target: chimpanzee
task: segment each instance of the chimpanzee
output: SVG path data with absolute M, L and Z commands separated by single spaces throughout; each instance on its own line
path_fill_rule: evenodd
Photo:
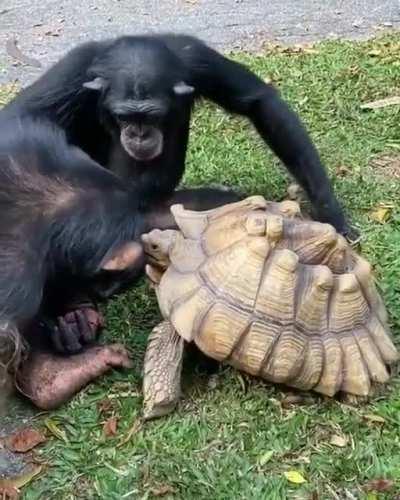
M 21 115 L 44 116 L 60 125 L 67 133 L 68 140 L 83 149 L 94 159 L 138 187 L 141 204 L 149 204 L 171 195 L 183 176 L 191 112 L 195 99 L 200 97 L 208 98 L 232 112 L 247 116 L 266 142 L 283 162 L 309 196 L 317 219 L 330 223 L 341 233 L 349 235 L 350 231 L 316 150 L 298 117 L 279 96 L 277 91 L 242 65 L 226 58 L 196 38 L 185 35 L 163 34 L 159 35 L 126 36 L 104 41 L 86 43 L 75 48 L 43 75 L 40 79 L 20 93 L 6 108 L 7 112 Z
M 24 90 L 1 112 L 5 115 L 43 117 L 57 124 L 65 130 L 69 142 L 79 147 L 102 165 L 107 167 L 136 188 L 140 206 L 144 207 L 166 202 L 180 182 L 184 169 L 191 113 L 195 99 L 199 97 L 209 98 L 229 111 L 248 116 L 261 135 L 285 164 L 307 193 L 313 205 L 315 218 L 332 223 L 340 233 L 348 235 L 350 231 L 315 148 L 297 116 L 280 97 L 272 85 L 265 83 L 245 67 L 226 58 L 197 39 L 186 35 L 165 34 L 156 36 L 127 36 L 99 42 L 91 42 L 78 46 L 45 73 L 40 79 Z M 81 329 L 79 315 L 90 317 L 93 329 L 101 322 L 93 304 L 87 297 L 76 296 L 72 293 L 69 306 L 60 317 L 58 328 L 62 330 Z
M 90 315 L 80 314 L 77 319 L 80 329 L 73 330 L 55 325 L 48 337 L 48 324 L 56 319 L 69 291 L 105 298 L 131 284 L 137 277 L 143 267 L 143 251 L 139 239 L 140 235 L 152 227 L 174 227 L 173 222 L 161 206 L 152 212 L 139 209 L 137 192 L 112 173 L 100 166 L 78 147 L 68 144 L 63 130 L 53 123 L 27 117 L 10 118 L 0 114 L 0 405 L 6 387 L 14 375 L 21 391 L 41 408 L 53 408 L 67 399 L 81 387 L 113 366 L 131 366 L 127 352 L 119 345 L 104 346 L 92 345 L 76 356 L 64 357 L 51 351 L 54 344 L 60 351 L 75 352 L 93 341 L 95 329 Z M 171 203 L 191 198 L 194 208 L 206 208 L 238 199 L 234 193 L 210 190 L 193 195 L 179 191 Z M 28 356 L 21 364 L 24 353 Z M 223 200 L 213 202 L 216 197 Z

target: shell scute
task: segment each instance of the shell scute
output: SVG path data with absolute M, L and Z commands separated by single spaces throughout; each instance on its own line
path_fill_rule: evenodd
M 303 219 L 296 202 L 269 202 L 258 196 L 202 213 L 186 211 L 181 207 L 174 211 L 185 242 L 179 242 L 179 247 L 170 250 L 171 264 L 160 281 L 157 292 L 161 310 L 182 337 L 189 341 L 194 340 L 201 350 L 211 357 L 268 380 L 333 396 L 339 391 L 366 397 L 371 391 L 372 384 L 388 382 L 389 376 L 388 366 L 399 361 L 399 353 L 394 345 L 388 325 L 386 309 L 375 285 L 370 264 L 352 250 L 343 237 L 330 225 Z

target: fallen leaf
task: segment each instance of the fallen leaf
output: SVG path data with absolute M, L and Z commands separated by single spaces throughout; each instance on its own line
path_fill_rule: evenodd
M 141 419 L 136 419 L 133 424 L 129 430 L 125 438 L 124 437 L 118 445 L 117 444 L 117 448 L 118 448 L 124 445 L 128 442 L 129 442 L 133 435 L 140 431 L 142 429 L 143 425 L 143 420 Z
M 0 479 L 0 495 L 4 490 L 8 494 L 15 491 L 19 494 L 18 490 L 27 484 L 42 471 L 42 466 L 38 465 L 35 465 L 27 472 L 19 476 L 9 479 Z M 18 498 L 18 496 L 10 496 L 9 498 L 14 500 L 14 498 Z M 1 495 L 0 497 L 2 500 L 3 498 Z
M 269 462 L 273 456 L 274 452 L 273 450 L 270 450 L 266 452 L 259 458 L 259 462 L 260 466 L 263 466 Z
M 157 497 L 164 496 L 170 493 L 172 493 L 171 494 L 175 492 L 175 490 L 171 485 L 165 484 L 164 484 L 150 488 L 152 495 Z
M 306 480 L 303 476 L 302 474 L 297 471 L 294 470 L 283 472 L 287 480 L 292 483 L 297 484 L 302 484 L 306 482 Z
M 385 155 L 379 156 L 375 158 L 371 161 L 371 166 L 375 169 L 373 170 L 377 172 L 385 177 L 392 178 L 400 179 L 400 157 L 399 153 L 394 155 Z
M 351 174 L 351 169 L 348 167 L 344 165 L 339 165 L 335 170 L 337 176 L 340 177 L 346 177 L 350 172 Z
M 113 409 L 114 411 L 114 405 L 113 401 L 108 398 L 104 398 L 104 399 L 98 402 L 97 406 L 99 413 L 104 415 L 105 414 L 110 413 Z
M 393 205 L 389 205 L 381 204 L 369 211 L 369 218 L 374 221 L 383 224 L 389 219 L 393 209 Z
M 304 394 L 288 394 L 282 399 L 280 403 L 282 408 L 286 409 L 291 407 L 294 406 L 306 405 L 310 404 L 314 402 L 314 400 L 308 396 Z
M 364 419 L 371 422 L 376 423 L 384 424 L 386 422 L 384 418 L 378 415 L 372 414 L 366 414 L 362 416 Z
M 66 436 L 65 432 L 60 429 L 55 421 L 49 418 L 48 418 L 44 420 L 44 424 L 53 435 L 59 439 L 65 441 L 63 442 L 68 443 L 68 440 Z
M 24 453 L 29 451 L 41 443 L 45 442 L 46 438 L 40 432 L 33 428 L 24 428 L 8 437 L 5 441 L 7 448 L 11 451 L 17 452 Z
M 386 492 L 391 490 L 395 484 L 393 480 L 380 478 L 378 479 L 374 479 L 367 482 L 363 487 L 365 491 L 370 492 Z
M 116 436 L 117 432 L 117 427 L 118 421 L 117 417 L 113 416 L 115 417 L 111 417 L 104 423 L 103 428 L 103 432 L 106 437 Z
M 398 105 L 400 105 L 400 96 L 393 96 L 387 98 L 365 103 L 360 105 L 361 110 L 362 109 L 377 109 L 389 106 Z
M 41 68 L 42 64 L 36 59 L 30 57 L 24 54 L 20 50 L 17 45 L 17 41 L 15 38 L 11 38 L 6 41 L 6 50 L 9 56 L 18 61 L 23 63 L 37 68 Z
M 345 447 L 348 443 L 348 439 L 346 436 L 335 434 L 333 434 L 330 439 L 330 444 L 337 447 Z

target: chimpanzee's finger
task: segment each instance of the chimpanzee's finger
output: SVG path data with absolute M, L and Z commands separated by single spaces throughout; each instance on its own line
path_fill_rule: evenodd
M 77 310 L 75 313 L 76 320 L 78 325 L 78 327 L 80 334 L 80 338 L 86 343 L 91 343 L 96 337 L 96 327 L 91 325 L 84 310 Z
M 60 330 L 58 326 L 54 326 L 51 337 L 52 343 L 55 350 L 59 353 L 65 353 L 65 349 L 62 340 L 62 335 Z
M 79 352 L 82 348 L 82 346 L 78 339 L 77 331 L 74 331 L 74 327 L 65 321 L 64 317 L 59 317 L 58 319 L 60 334 L 61 332 L 61 339 L 64 346 L 64 352 L 72 354 Z

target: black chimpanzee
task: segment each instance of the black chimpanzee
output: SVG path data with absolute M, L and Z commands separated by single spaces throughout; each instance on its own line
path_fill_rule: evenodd
M 229 111 L 247 116 L 265 140 L 305 190 L 311 200 L 316 219 L 330 223 L 341 233 L 348 234 L 350 230 L 332 189 L 318 154 L 300 120 L 280 97 L 272 85 L 266 83 L 242 65 L 226 58 L 196 38 L 184 35 L 165 34 L 156 36 L 127 36 L 100 42 L 90 42 L 77 47 L 46 72 L 40 79 L 20 93 L 5 110 L 11 113 L 46 117 L 64 128 L 70 141 L 81 148 L 102 165 L 109 168 L 138 187 L 142 205 L 170 196 L 183 175 L 191 112 L 195 98 L 202 97 L 211 99 Z
M 196 98 L 201 96 L 211 99 L 229 111 L 248 116 L 261 135 L 285 164 L 309 195 L 317 219 L 332 223 L 340 233 L 346 234 L 350 231 L 315 148 L 297 116 L 279 96 L 277 91 L 243 66 L 226 58 L 194 37 L 167 34 L 156 36 L 128 36 L 100 42 L 90 42 L 75 48 L 32 85 L 25 89 L 0 113 L 4 116 L 25 116 L 46 118 L 64 129 L 69 142 L 79 147 L 96 161 L 112 170 L 136 189 L 141 207 L 160 205 L 162 210 L 183 175 L 192 107 Z M 78 336 L 82 325 L 82 315 L 89 319 L 94 330 L 101 321 L 91 301 L 71 290 L 69 304 L 58 320 L 58 331 L 64 331 L 67 337 Z M 201 200 L 200 207 L 207 203 L 207 192 L 191 193 Z M 227 200 L 221 194 L 219 201 Z M 211 202 L 215 207 L 215 196 Z
M 41 408 L 51 408 L 66 400 L 81 387 L 113 366 L 129 366 L 129 356 L 121 346 L 89 346 L 84 352 L 72 357 L 64 357 L 50 352 L 53 344 L 61 351 L 74 352 L 93 340 L 94 330 L 90 315 L 81 314 L 78 318 L 79 330 L 71 330 L 53 326 L 50 339 L 48 335 L 48 323 L 57 318 L 69 293 L 79 293 L 105 298 L 133 282 L 143 268 L 143 253 L 139 238 L 142 232 L 154 227 L 171 227 L 175 224 L 161 206 L 154 212 L 138 210 L 138 196 L 133 187 L 127 188 L 122 180 L 99 165 L 80 149 L 67 143 L 64 131 L 54 124 L 41 119 L 21 118 L 13 119 L 0 114 L 0 401 L 0 405 L 11 376 L 16 374 L 17 386 Z M 193 208 L 206 208 L 237 199 L 234 193 L 204 190 L 198 199 L 185 192 L 178 193 L 171 203 L 191 198 Z M 27 359 L 20 365 L 22 352 L 27 352 Z M 221 196 L 223 201 L 212 201 Z

